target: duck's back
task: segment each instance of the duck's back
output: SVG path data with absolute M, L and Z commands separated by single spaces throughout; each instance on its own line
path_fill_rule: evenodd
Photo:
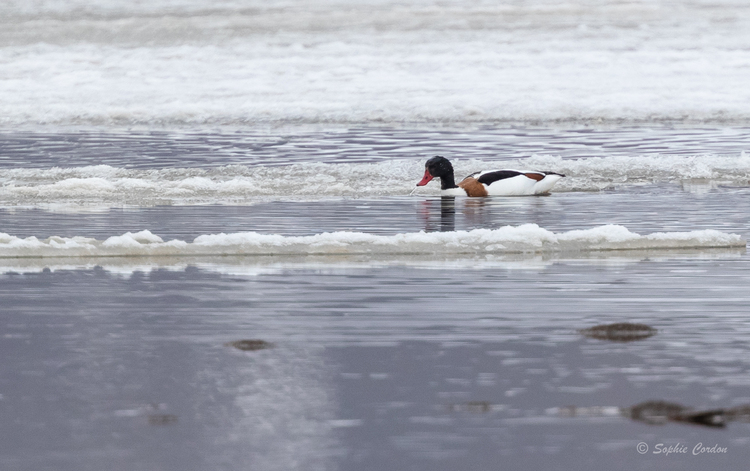
M 488 195 L 504 196 L 527 195 L 543 194 L 549 192 L 557 181 L 561 179 L 563 175 L 550 172 L 543 172 L 528 170 L 503 169 L 478 172 L 471 175 L 465 180 L 474 179 L 485 187 Z

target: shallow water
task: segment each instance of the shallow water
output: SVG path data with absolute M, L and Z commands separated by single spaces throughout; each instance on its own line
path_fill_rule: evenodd
M 747 285 L 750 275 L 745 254 L 721 254 L 710 258 L 579 261 L 572 260 L 483 267 L 481 261 L 463 268 L 318 264 L 298 265 L 281 263 L 252 273 L 254 266 L 162 269 L 58 269 L 52 272 L 3 274 L 3 410 L 3 468 L 8 469 L 86 469 L 130 467 L 184 469 L 256 467 L 263 469 L 388 469 L 408 467 L 419 469 L 492 468 L 500 458 L 508 468 L 622 464 L 616 469 L 704 469 L 707 459 L 719 466 L 735 465 L 747 459 L 748 425 L 737 421 L 719 429 L 682 424 L 648 425 L 609 413 L 568 417 L 562 407 L 629 407 L 648 400 L 662 400 L 700 409 L 727 408 L 747 404 Z M 577 330 L 611 322 L 642 322 L 658 330 L 654 337 L 626 344 L 584 338 Z M 701 456 L 643 457 L 635 451 L 637 444 L 718 444 L 729 449 L 725 456 Z M 245 352 L 224 344 L 238 339 L 259 339 L 273 344 L 271 348 Z
M 749 404 L 747 321 L 750 263 L 744 247 L 596 251 L 591 246 L 568 252 L 387 254 L 237 256 L 15 257 L 0 259 L 0 352 L 5 360 L 0 367 L 0 463 L 3 469 L 374 469 L 506 469 L 567 469 L 578 467 L 625 469 L 703 469 L 707 466 L 737 467 L 748 459 L 748 416 L 735 408 Z M 218 197 L 203 205 L 113 205 L 101 193 L 60 206 L 31 198 L 0 208 L 1 231 L 16 237 L 86 236 L 100 240 L 146 229 L 166 240 L 192 240 L 205 234 L 248 232 L 301 237 L 341 230 L 383 235 L 465 231 L 535 224 L 556 234 L 617 223 L 638 234 L 714 229 L 748 238 L 748 185 L 741 171 L 719 170 L 716 178 L 698 178 L 683 163 L 741 162 L 750 143 L 744 128 L 675 129 L 658 127 L 637 129 L 412 131 L 387 129 L 250 131 L 228 134 L 174 132 L 5 132 L 0 138 L 6 187 L 22 181 L 8 167 L 47 171 L 93 165 L 104 148 L 112 149 L 107 165 L 148 171 L 220 168 L 229 164 L 263 169 L 324 163 L 356 179 L 362 162 L 410 162 L 393 182 L 412 188 L 425 156 L 463 148 L 462 157 L 505 163 L 529 154 L 560 156 L 572 167 L 571 182 L 607 167 L 621 180 L 601 191 L 577 191 L 572 187 L 546 197 L 442 199 L 434 194 L 329 194 L 289 200 L 282 192 L 232 205 Z M 661 416 L 664 426 L 632 419 L 631 408 L 647 401 L 664 401 L 699 411 L 715 411 L 725 427 L 712 427 Z M 620 322 L 641 323 L 656 329 L 656 335 L 627 342 L 587 338 L 580 329 Z M 644 169 L 626 165 L 657 151 L 665 158 L 661 167 Z M 725 447 L 727 453 L 692 455 L 697 444 Z M 658 445 L 687 445 L 687 453 L 653 454 Z M 234 144 L 240 149 L 213 157 L 215 143 Z M 644 456 L 636 450 L 641 441 L 650 447 Z

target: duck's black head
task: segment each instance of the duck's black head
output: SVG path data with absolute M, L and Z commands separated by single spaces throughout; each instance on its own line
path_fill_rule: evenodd
M 445 158 L 441 156 L 435 156 L 427 161 L 425 165 L 425 173 L 423 179 L 416 186 L 423 186 L 425 185 L 434 178 L 441 178 L 442 189 L 454 187 L 454 171 L 450 162 Z

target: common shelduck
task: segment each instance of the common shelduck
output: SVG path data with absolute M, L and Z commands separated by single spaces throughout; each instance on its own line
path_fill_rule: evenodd
M 508 169 L 476 172 L 468 176 L 457 184 L 454 180 L 454 171 L 451 163 L 445 158 L 441 156 L 436 156 L 426 161 L 424 177 L 416 186 L 424 186 L 434 178 L 439 177 L 441 181 L 441 196 L 462 196 L 479 197 L 496 195 L 501 196 L 536 195 L 549 193 L 556 182 L 566 175 L 553 172 L 512 170 Z

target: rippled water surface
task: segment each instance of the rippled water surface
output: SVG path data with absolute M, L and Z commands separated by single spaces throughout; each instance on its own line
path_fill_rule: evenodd
M 71 167 L 102 164 L 133 169 L 161 168 L 212 167 L 231 164 L 277 166 L 300 162 L 371 162 L 395 158 L 423 157 L 435 153 L 464 158 L 474 157 L 507 160 L 527 157 L 533 154 L 553 154 L 566 158 L 600 156 L 653 154 L 688 155 L 704 154 L 733 155 L 749 150 L 750 128 L 741 127 L 729 128 L 693 128 L 666 126 L 647 128 L 631 127 L 555 129 L 542 128 L 481 126 L 458 131 L 447 127 L 443 129 L 420 130 L 397 128 L 349 128 L 317 130 L 291 127 L 256 131 L 251 130 L 206 132 L 202 131 L 113 131 L 106 128 L 100 131 L 51 132 L 47 131 L 4 131 L 0 143 L 0 166 L 7 168 Z
M 0 468 L 11 470 L 157 469 L 366 470 L 403 469 L 736 469 L 750 457 L 749 305 L 750 261 L 743 247 L 671 250 L 379 255 L 216 256 L 0 258 Z M 685 172 L 661 182 L 664 170 L 644 177 L 625 165 L 618 175 L 628 177 L 600 191 L 563 190 L 542 198 L 443 199 L 432 194 L 309 195 L 301 200 L 286 200 L 282 191 L 244 204 L 114 205 L 67 202 L 63 207 L 30 198 L 0 207 L 0 232 L 19 237 L 108 237 L 146 229 L 166 240 L 191 240 L 205 234 L 244 232 L 304 236 L 339 231 L 380 234 L 463 231 L 535 224 L 556 234 L 617 223 L 638 234 L 712 229 L 749 238 L 749 184 L 743 177 L 685 178 Z M 436 153 L 502 163 L 531 155 L 615 159 L 619 162 L 661 154 L 676 164 L 705 154 L 700 163 L 744 158 L 750 139 L 744 128 L 656 128 L 408 130 L 404 129 L 286 130 L 223 132 L 6 131 L 0 135 L 0 180 L 6 189 L 19 181 L 10 170 L 68 168 L 98 165 L 152 171 L 234 165 L 260 168 L 319 163 L 343 167 L 365 162 L 421 161 Z M 594 335 L 584 329 L 616 323 L 642 324 L 639 336 Z M 686 453 L 653 454 L 656 449 L 684 445 Z M 400 175 L 406 188 L 422 175 Z M 700 453 L 718 444 L 719 453 Z

